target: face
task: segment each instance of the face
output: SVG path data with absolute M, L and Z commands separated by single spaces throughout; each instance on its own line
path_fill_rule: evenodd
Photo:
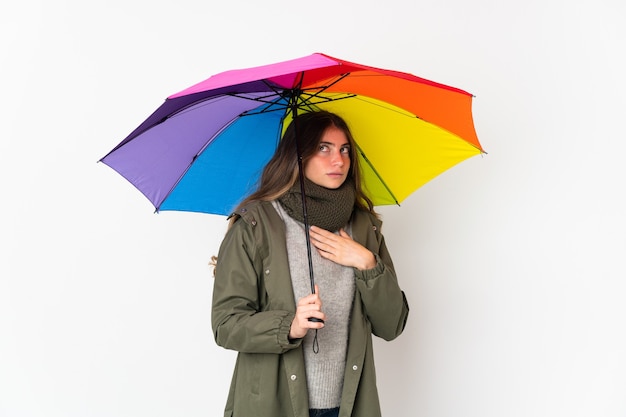
M 317 151 L 305 164 L 304 169 L 304 173 L 307 178 L 316 184 L 331 189 L 335 189 L 341 186 L 346 179 L 350 168 L 350 144 L 344 132 L 340 129 L 334 126 L 330 126 L 323 134 Z

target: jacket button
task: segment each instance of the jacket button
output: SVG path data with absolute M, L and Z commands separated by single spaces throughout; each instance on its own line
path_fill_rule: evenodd
M 270 273 L 270 269 L 267 269 L 264 271 L 266 275 L 269 275 Z
M 246 208 L 242 208 L 241 211 L 241 213 L 246 213 L 247 211 L 247 209 Z
M 377 226 L 372 226 L 372 228 L 375 232 L 377 230 Z
M 257 224 L 256 220 L 252 220 L 254 221 L 251 221 L 251 223 L 253 227 L 257 225 Z
M 355 372 L 356 371 L 358 370 L 358 366 L 357 365 L 353 365 L 352 368 Z
M 290 379 L 293 381 L 295 381 L 297 378 L 297 376 L 295 375 L 291 375 Z

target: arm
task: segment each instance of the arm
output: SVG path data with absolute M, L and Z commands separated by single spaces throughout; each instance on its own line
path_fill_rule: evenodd
M 337 263 L 354 268 L 357 287 L 374 334 L 386 340 L 391 340 L 401 334 L 405 326 L 408 315 L 409 307 L 404 294 L 399 287 L 391 258 L 386 246 L 383 235 L 379 232 L 381 223 L 372 224 L 366 221 L 361 217 L 359 233 L 357 238 L 364 244 L 359 243 L 342 230 L 337 234 L 332 233 L 318 227 L 312 226 L 310 232 L 312 244 L 316 247 L 322 257 Z M 364 223 L 369 227 L 363 228 Z
M 404 292 L 400 289 L 390 256 L 384 242 L 384 238 L 381 236 L 379 251 L 376 257 L 377 262 L 374 268 L 367 270 L 355 270 L 357 287 L 367 316 L 372 326 L 372 333 L 386 340 L 392 340 L 401 334 L 405 327 L 409 311 L 409 307 Z
M 216 342 L 220 346 L 241 352 L 264 353 L 281 353 L 299 346 L 300 340 L 290 341 L 288 337 L 295 313 L 285 310 L 265 310 L 266 296 L 263 279 L 263 266 L 257 250 L 253 227 L 240 219 L 228 231 L 220 247 L 213 291 L 212 314 L 212 325 Z

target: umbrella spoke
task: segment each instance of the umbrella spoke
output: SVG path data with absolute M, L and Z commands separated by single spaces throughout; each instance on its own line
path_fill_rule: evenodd
M 274 111 L 287 111 L 289 114 L 289 109 L 293 108 L 294 104 L 292 100 L 296 102 L 295 105 L 300 109 L 309 112 L 318 110 L 318 105 L 333 101 L 342 100 L 357 97 L 356 94 L 344 93 L 346 94 L 337 93 L 333 96 L 320 96 L 319 93 L 311 93 L 301 92 L 298 94 L 284 94 L 272 100 L 267 99 L 274 96 L 254 97 L 232 93 L 228 95 L 231 96 L 267 104 L 252 110 L 248 110 L 240 115 L 246 116 L 259 114 Z M 298 98 L 291 99 L 296 96 Z
M 363 159 L 368 165 L 372 171 L 378 179 L 395 203 L 396 205 L 400 206 L 400 204 L 392 191 L 382 177 L 378 172 L 365 153 L 362 149 L 357 143 L 357 149 Z

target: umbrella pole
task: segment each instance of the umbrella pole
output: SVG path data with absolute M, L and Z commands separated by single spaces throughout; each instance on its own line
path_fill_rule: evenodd
M 297 94 L 295 100 L 292 99 L 292 110 L 296 141 L 296 147 L 299 176 L 302 203 L 303 221 L 304 225 L 307 249 L 307 254 L 311 292 L 315 294 L 315 286 L 314 273 L 312 259 L 312 251 L 311 247 L 309 227 L 307 206 L 306 203 L 305 184 L 303 164 L 303 159 L 298 142 L 297 104 Z
M 309 274 L 312 295 L 315 293 L 315 288 L 310 237 L 308 217 L 306 202 L 305 185 L 303 165 L 303 160 L 298 142 L 297 102 L 299 94 L 297 93 L 291 96 L 292 113 L 294 126 L 298 168 L 299 172 L 299 178 L 301 194 L 304 226 L 308 260 Z M 313 342 L 313 351 L 316 355 L 319 352 L 318 329 L 315 329 L 315 334 Z M 308 322 L 324 322 L 323 320 L 315 317 L 309 317 Z M 300 84 L 304 75 L 303 72 L 301 75 Z
M 309 228 L 308 215 L 306 203 L 305 184 L 303 164 L 303 160 L 298 143 L 298 133 L 297 110 L 297 102 L 292 100 L 292 110 L 296 141 L 296 148 L 298 161 L 299 177 L 302 201 L 303 221 L 304 225 L 306 242 L 311 292 L 315 294 L 315 284 L 312 257 L 312 253 Z M 312 322 L 322 322 L 324 321 L 318 318 L 310 317 L 308 320 Z M 314 345 L 314 351 L 316 351 L 316 347 Z M 297 100 L 297 94 L 295 99 Z

